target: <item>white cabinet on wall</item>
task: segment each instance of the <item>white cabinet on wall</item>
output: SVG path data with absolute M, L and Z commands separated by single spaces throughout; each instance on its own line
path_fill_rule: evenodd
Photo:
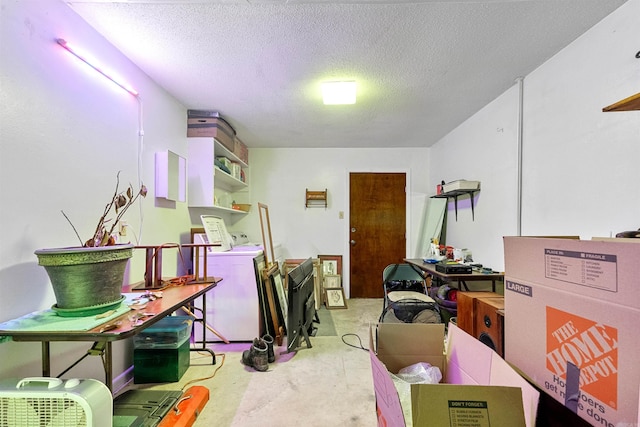
M 243 211 L 232 209 L 232 203 L 249 203 L 249 169 L 246 163 L 213 138 L 209 137 L 189 137 L 188 142 L 188 206 L 210 208 L 223 212 L 230 212 L 236 214 L 247 214 Z M 219 157 L 224 157 L 235 163 L 239 164 L 245 181 L 238 179 L 216 166 L 214 160 Z

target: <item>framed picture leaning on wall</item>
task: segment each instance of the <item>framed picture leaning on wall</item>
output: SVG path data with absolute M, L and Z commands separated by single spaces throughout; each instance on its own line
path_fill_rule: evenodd
M 322 271 L 324 276 L 329 275 L 337 275 L 342 276 L 342 255 L 319 255 L 318 258 L 320 260 L 322 267 Z
M 323 278 L 323 288 L 342 288 L 341 277 L 342 276 L 333 274 L 334 275 L 324 275 Z
M 326 309 L 346 309 L 347 307 L 346 299 L 344 293 L 344 289 L 340 287 L 341 288 L 325 288 L 325 293 Z

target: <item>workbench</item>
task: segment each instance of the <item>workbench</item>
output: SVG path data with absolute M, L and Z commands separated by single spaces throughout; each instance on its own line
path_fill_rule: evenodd
M 492 281 L 492 291 L 496 293 L 496 281 L 504 281 L 504 273 L 500 272 L 495 272 L 487 273 L 474 271 L 470 274 L 450 273 L 444 273 L 436 270 L 435 264 L 426 263 L 423 259 L 404 259 L 405 262 L 418 268 L 435 279 L 447 283 L 456 283 L 459 290 L 469 291 L 467 282 L 476 281 Z
M 206 302 L 205 293 L 214 288 L 222 280 L 218 278 L 212 278 L 206 283 L 173 285 L 163 289 L 161 297 L 154 299 L 150 298 L 143 310 L 145 317 L 141 318 L 137 324 L 133 324 L 128 317 L 129 310 L 122 308 L 116 313 L 123 313 L 114 318 L 106 318 L 104 323 L 87 330 L 47 330 L 46 326 L 37 328 L 37 330 L 22 330 L 18 328 L 7 329 L 8 325 L 13 325 L 22 318 L 16 319 L 0 324 L 0 337 L 10 337 L 13 341 L 30 342 L 42 342 L 42 376 L 51 377 L 50 350 L 50 342 L 56 341 L 79 342 L 93 342 L 92 346 L 88 352 L 57 377 L 60 377 L 88 355 L 98 355 L 102 357 L 105 374 L 105 383 L 109 389 L 113 391 L 112 342 L 132 337 L 138 334 L 161 319 L 173 313 L 183 307 L 188 307 L 192 310 L 192 304 L 197 298 L 202 297 L 202 316 L 194 321 L 203 323 L 202 331 L 205 331 L 206 319 Z M 191 351 L 207 351 L 212 357 L 212 364 L 215 364 L 215 355 L 213 351 L 205 347 L 205 343 L 203 338 L 201 347 L 196 348 L 192 345 Z M 139 293 L 144 296 L 144 291 Z

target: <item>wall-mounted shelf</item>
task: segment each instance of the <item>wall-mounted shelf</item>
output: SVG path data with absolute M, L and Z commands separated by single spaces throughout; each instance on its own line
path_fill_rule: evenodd
M 305 208 L 314 207 L 322 207 L 327 208 L 328 204 L 327 203 L 327 188 L 323 191 L 313 191 L 306 189 Z
M 214 205 L 207 205 L 205 206 L 191 206 L 189 207 L 196 208 L 206 208 L 208 211 L 222 213 L 230 213 L 232 214 L 245 215 L 249 213 L 246 211 Z
M 232 209 L 232 201 L 239 203 L 250 203 L 249 184 L 249 168 L 247 163 L 230 151 L 214 138 L 198 137 L 190 137 L 188 143 L 188 206 L 196 208 L 208 208 L 220 213 L 230 213 L 238 215 L 244 215 L 248 213 L 241 210 Z M 244 181 L 239 179 L 216 166 L 214 161 L 219 157 L 225 157 L 231 161 L 240 165 Z
M 227 189 L 228 191 L 235 192 L 247 188 L 248 184 L 239 180 L 217 167 L 214 167 L 214 174 L 216 182 L 216 186 L 218 187 Z
M 640 93 L 638 93 L 613 104 L 603 108 L 603 112 L 607 112 L 628 111 L 640 110 Z
M 458 200 L 459 196 L 469 195 L 472 213 L 472 220 L 476 219 L 475 218 L 474 211 L 474 193 L 481 191 L 478 189 L 471 190 L 455 190 L 444 193 L 438 195 L 430 196 L 433 198 L 442 198 L 453 199 L 455 207 L 456 222 L 458 218 Z

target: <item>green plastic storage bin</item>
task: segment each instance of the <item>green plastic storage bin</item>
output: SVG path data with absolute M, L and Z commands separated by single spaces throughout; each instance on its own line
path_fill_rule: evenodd
M 174 382 L 179 381 L 190 365 L 190 342 L 187 338 L 180 346 L 173 348 L 150 348 L 134 349 L 134 384 L 151 383 Z

